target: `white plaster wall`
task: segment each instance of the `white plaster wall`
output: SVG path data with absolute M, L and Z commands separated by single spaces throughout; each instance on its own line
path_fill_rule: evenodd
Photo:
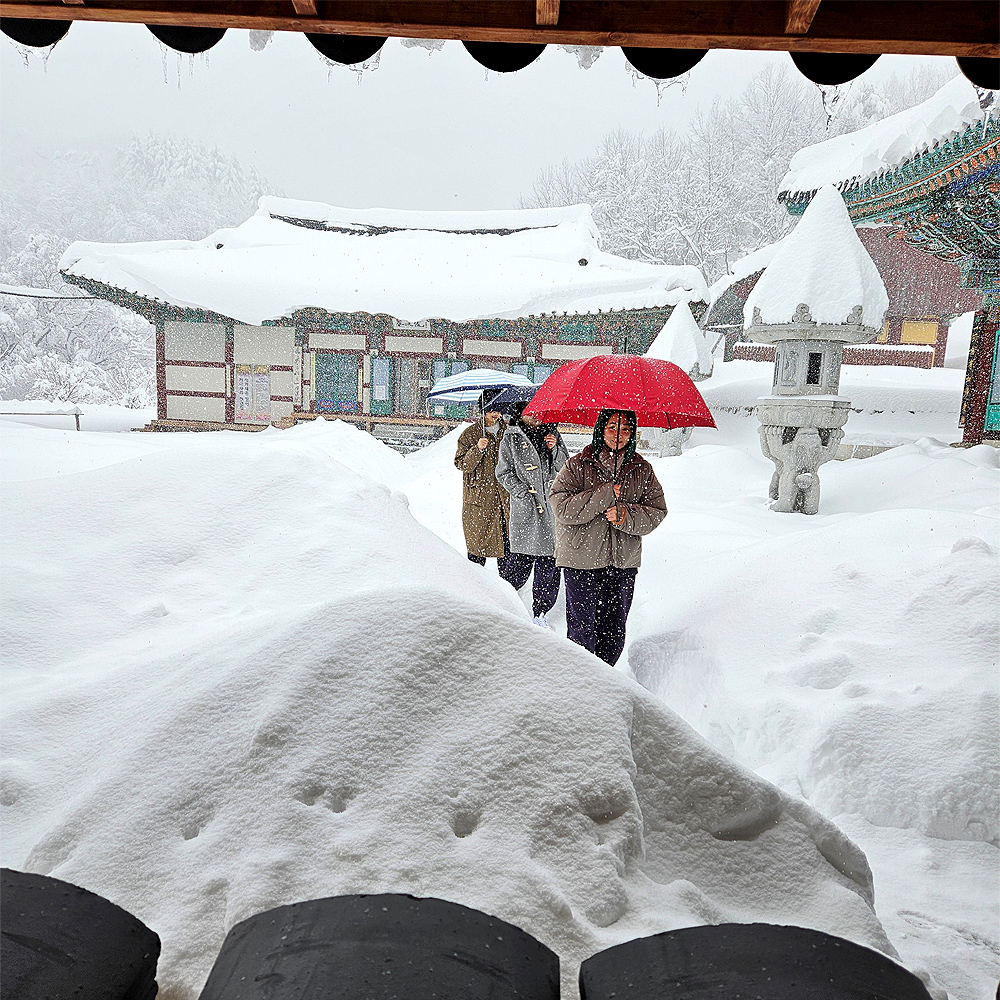
M 435 337 L 412 337 L 387 335 L 385 339 L 385 348 L 387 352 L 439 354 L 443 354 L 443 339 Z
M 273 421 L 283 417 L 290 417 L 293 413 L 293 402 L 271 401 L 271 420 Z
M 523 354 L 523 346 L 521 342 L 475 339 L 464 339 L 462 347 L 462 353 L 468 355 L 474 355 L 492 357 L 522 358 Z
M 569 360 L 575 360 L 613 353 L 611 346 L 604 345 L 542 344 L 541 349 L 542 359 Z
M 237 364 L 273 365 L 292 366 L 294 358 L 294 327 L 271 327 L 236 325 L 234 329 L 234 359 Z
M 202 368 L 187 366 L 176 366 L 166 365 L 166 386 L 168 391 L 172 389 L 178 390 L 202 392 L 226 392 L 225 368 Z
M 311 332 L 309 336 L 309 346 L 315 348 L 321 348 L 343 350 L 353 350 L 362 351 L 366 349 L 366 338 L 362 335 L 357 335 L 333 333 Z
M 276 371 L 272 370 L 270 373 L 270 393 L 272 397 L 277 396 L 292 396 L 294 387 L 294 372 Z
M 164 325 L 165 353 L 166 360 L 209 361 L 225 362 L 225 328 L 223 324 L 182 322 L 167 321 Z
M 214 421 L 223 423 L 225 419 L 225 401 L 221 398 L 205 398 L 172 396 L 167 394 L 167 419 L 182 419 Z

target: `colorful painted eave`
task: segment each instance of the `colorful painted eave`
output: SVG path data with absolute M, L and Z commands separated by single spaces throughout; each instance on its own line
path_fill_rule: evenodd
M 913 209 L 920 202 L 935 192 L 950 186 L 956 191 L 972 182 L 985 182 L 990 191 L 1000 191 L 1000 120 L 994 115 L 982 123 L 971 124 L 965 131 L 879 175 L 859 182 L 852 178 L 838 183 L 853 222 L 892 222 Z M 815 191 L 802 192 L 782 192 L 779 197 L 791 215 L 801 215 L 812 199 Z

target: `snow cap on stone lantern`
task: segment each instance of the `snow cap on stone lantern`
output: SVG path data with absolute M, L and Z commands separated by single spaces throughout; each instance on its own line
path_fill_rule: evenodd
M 656 336 L 646 352 L 646 357 L 672 362 L 694 379 L 706 378 L 712 374 L 713 360 L 710 347 L 703 332 L 694 318 L 686 301 L 681 301 L 674 308 L 665 324 Z
M 747 299 L 744 309 L 744 325 L 752 339 L 770 342 L 781 338 L 775 335 L 759 336 L 762 327 L 813 323 L 820 327 L 839 326 L 852 329 L 832 338 L 851 343 L 861 343 L 872 339 L 881 331 L 888 306 L 888 295 L 877 268 L 855 232 L 841 194 L 830 184 L 816 193 L 795 229 L 787 236 Z M 825 330 L 818 336 L 826 340 L 831 334 Z

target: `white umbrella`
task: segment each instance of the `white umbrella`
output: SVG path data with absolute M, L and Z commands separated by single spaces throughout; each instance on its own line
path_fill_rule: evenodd
M 474 369 L 442 378 L 436 382 L 428 393 L 427 399 L 432 398 L 439 402 L 461 404 L 478 403 L 482 391 L 512 386 L 533 386 L 532 381 L 525 376 L 491 369 Z

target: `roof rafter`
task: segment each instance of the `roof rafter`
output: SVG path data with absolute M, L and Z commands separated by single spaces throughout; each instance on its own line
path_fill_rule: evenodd
M 59 0 L 0 0 L 0 17 L 123 22 L 199 27 L 229 28 L 478 41 L 676 48 L 723 48 L 853 53 L 884 53 L 1000 57 L 1000 5 L 991 0 L 822 0 L 805 34 L 786 34 L 788 7 L 783 0 L 673 0 L 655 3 L 626 0 L 561 0 L 555 25 L 538 24 L 539 7 L 547 0 L 340 0 L 316 4 L 317 16 L 298 14 L 292 0 L 89 0 L 84 4 L 67 5 Z M 816 0 L 796 0 L 796 16 L 800 24 L 802 11 Z
M 536 0 L 536 24 L 542 26 L 554 26 L 558 24 L 559 16 L 560 0 Z
M 785 31 L 789 34 L 803 35 L 807 33 L 819 8 L 821 0 L 786 0 Z

